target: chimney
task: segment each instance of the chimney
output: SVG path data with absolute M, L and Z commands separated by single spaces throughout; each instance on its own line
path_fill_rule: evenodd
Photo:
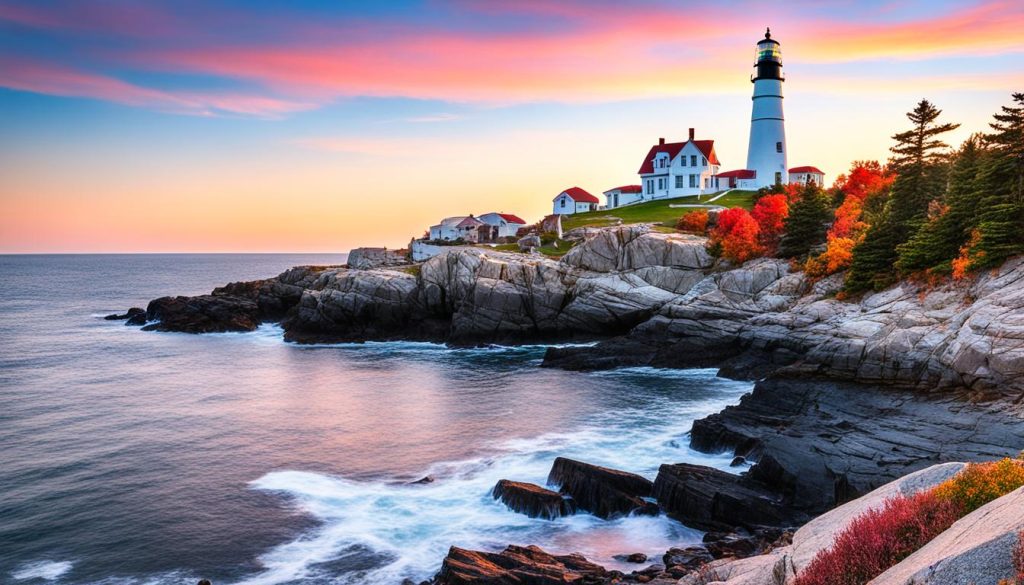
M 689 128 L 689 140 L 692 141 L 694 140 L 695 130 L 693 127 Z
M 665 138 L 661 137 L 663 138 L 659 138 L 659 145 L 664 145 L 665 143 Z

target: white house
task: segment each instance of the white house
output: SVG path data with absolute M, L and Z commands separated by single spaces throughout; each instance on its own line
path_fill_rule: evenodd
M 797 183 L 806 184 L 811 181 L 820 186 L 824 186 L 824 172 L 813 166 L 801 166 L 788 169 L 788 181 L 791 183 Z
M 508 214 L 492 212 L 481 215 L 477 218 L 482 222 L 493 227 L 498 228 L 491 239 L 505 237 L 515 237 L 519 229 L 526 226 L 526 222 L 517 216 L 512 214 Z
M 444 218 L 439 224 L 429 227 L 429 240 L 433 241 L 444 240 L 450 241 L 458 239 L 460 236 L 457 226 L 469 216 L 455 216 Z
M 553 199 L 553 214 L 557 214 L 561 215 L 579 213 L 597 210 L 600 203 L 599 199 L 586 191 L 578 187 L 572 187 L 562 192 Z
M 642 185 L 625 185 L 602 192 L 606 198 L 606 208 L 610 209 L 642 201 L 644 200 Z
M 659 139 L 659 143 L 653 146 L 645 158 L 638 172 L 641 178 L 642 196 L 644 200 L 691 196 L 718 191 L 715 181 L 720 164 L 715 152 L 713 140 L 694 140 L 694 128 L 689 128 L 689 140 L 684 142 L 666 143 L 664 138 Z
M 721 172 L 717 175 L 717 185 L 720 190 L 732 189 L 753 190 L 759 189 L 756 178 L 756 171 L 744 169 Z

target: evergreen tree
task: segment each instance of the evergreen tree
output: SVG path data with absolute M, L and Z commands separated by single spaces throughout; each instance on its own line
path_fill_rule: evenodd
M 969 251 L 970 268 L 974 269 L 995 266 L 1011 255 L 1024 253 L 1024 148 L 1024 93 L 1013 93 L 1014 106 L 1003 106 L 990 125 L 995 132 L 986 136 L 992 147 L 992 152 L 982 169 L 976 198 L 980 215 L 977 230 L 980 236 L 975 247 Z
M 952 260 L 957 257 L 960 249 L 970 238 L 971 231 L 976 225 L 978 216 L 976 195 L 979 175 L 986 153 L 985 137 L 975 134 L 965 141 L 955 158 L 949 177 L 947 192 L 943 199 L 933 201 L 930 206 L 928 219 L 908 241 L 898 247 L 897 269 L 903 274 L 924 270 L 933 270 L 940 273 L 950 273 Z
M 949 147 L 937 137 L 960 126 L 952 123 L 937 124 L 941 111 L 925 99 L 906 115 L 913 124 L 911 129 L 892 136 L 896 143 L 890 150 L 894 153 L 888 165 L 897 175 L 885 207 L 876 222 L 868 229 L 865 239 L 854 248 L 851 266 L 845 288 L 850 292 L 884 288 L 895 280 L 895 264 L 898 258 L 897 247 L 908 240 L 919 228 L 927 216 L 928 203 L 943 192 L 947 163 L 944 151 Z
M 798 257 L 807 255 L 814 247 L 825 242 L 828 224 L 832 217 L 831 197 L 813 182 L 809 182 L 802 190 L 799 198 L 790 205 L 789 212 L 784 222 L 784 231 L 779 250 L 780 257 Z

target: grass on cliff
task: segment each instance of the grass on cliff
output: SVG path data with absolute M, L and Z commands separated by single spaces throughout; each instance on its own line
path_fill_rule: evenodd
M 668 207 L 672 204 L 698 204 L 703 205 L 718 194 L 711 194 L 698 197 L 684 197 L 646 202 L 613 209 L 564 216 L 562 221 L 563 231 L 585 226 L 602 227 L 614 225 L 619 218 L 624 224 L 639 223 L 654 223 L 674 227 L 679 217 L 700 208 L 696 207 L 680 208 Z M 712 206 L 752 208 L 754 191 L 733 190 L 713 203 L 706 205 Z

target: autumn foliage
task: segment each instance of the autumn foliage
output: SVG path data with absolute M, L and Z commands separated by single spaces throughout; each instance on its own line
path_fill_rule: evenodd
M 710 233 L 710 245 L 711 249 L 730 261 L 737 263 L 742 263 L 763 254 L 763 247 L 759 244 L 760 228 L 758 222 L 743 208 L 733 208 L 721 211 L 718 215 L 717 223 Z
M 760 198 L 755 205 L 751 213 L 752 217 L 759 226 L 759 236 L 761 247 L 770 252 L 775 250 L 783 233 L 786 219 L 789 213 L 789 197 L 785 194 L 772 194 Z
M 868 511 L 855 519 L 837 535 L 832 547 L 818 554 L 798 576 L 793 585 L 863 585 L 908 556 L 949 527 L 961 516 L 961 512 L 952 501 L 941 498 L 930 492 L 922 492 L 912 496 L 898 496 L 886 502 L 881 508 Z
M 684 215 L 677 221 L 676 229 L 682 231 L 702 234 L 706 233 L 709 216 L 709 213 L 705 210 L 697 210 Z
M 886 502 L 882 508 L 868 511 L 855 519 L 839 534 L 831 547 L 819 553 L 797 577 L 793 585 L 859 585 L 868 582 L 908 556 L 945 530 L 961 517 L 1024 485 L 1024 459 L 1007 459 L 991 462 L 970 464 L 950 479 L 929 490 L 910 496 L 899 496 Z M 1024 531 L 1013 553 L 1017 585 L 1024 585 Z
M 1024 485 L 1024 461 L 1008 458 L 993 462 L 971 464 L 955 476 L 935 488 L 934 493 L 939 497 L 952 502 L 966 513 L 970 512 Z

